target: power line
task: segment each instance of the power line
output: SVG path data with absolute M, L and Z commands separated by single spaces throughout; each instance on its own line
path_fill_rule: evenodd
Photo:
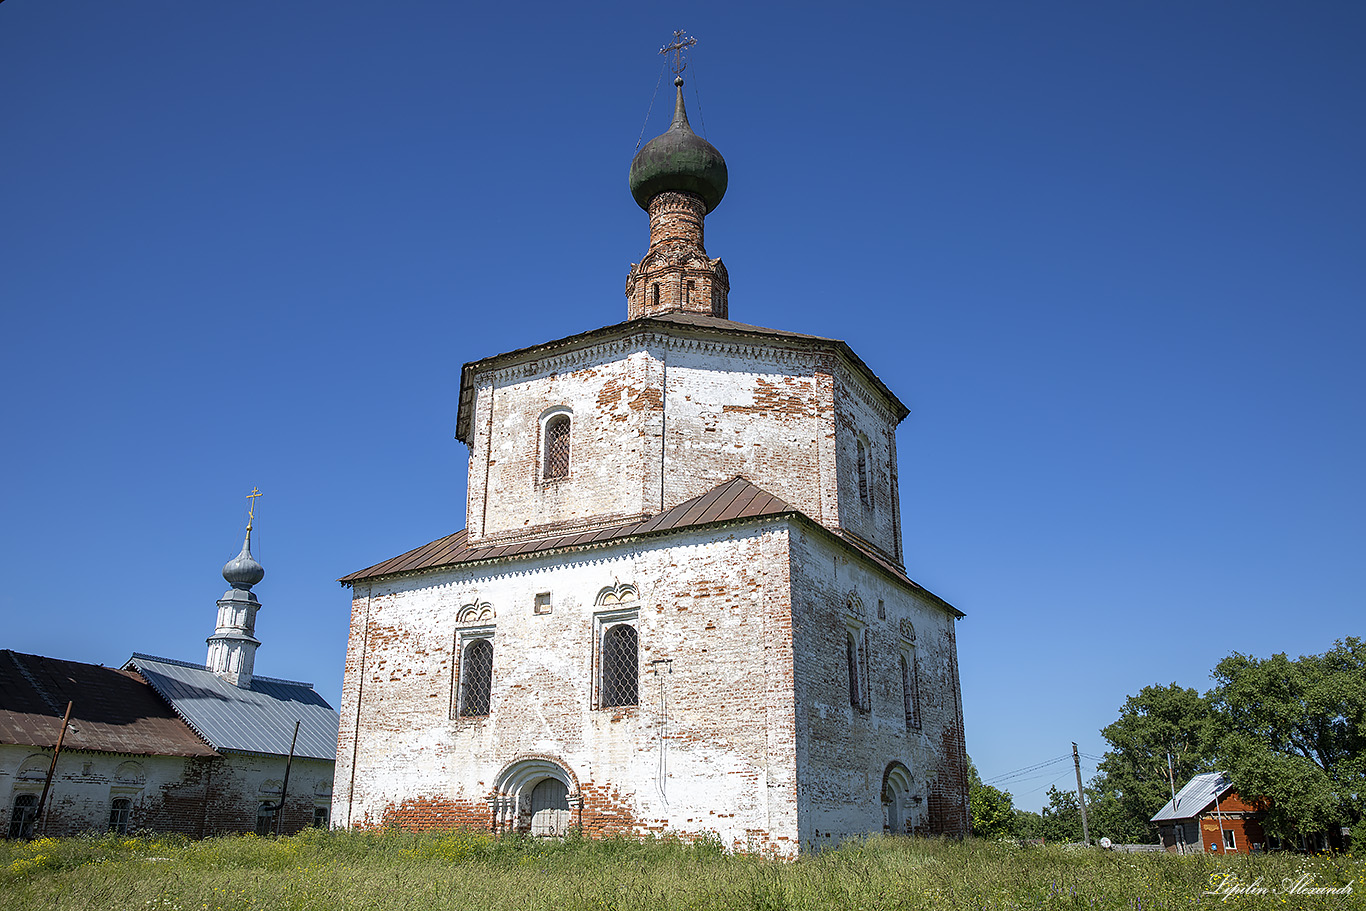
M 1007 772 L 993 777 L 984 783 L 998 782 L 1008 780 L 1033 771 L 1070 759 L 1070 755 L 1064 754 L 1064 755 L 1047 760 L 1025 767 Z

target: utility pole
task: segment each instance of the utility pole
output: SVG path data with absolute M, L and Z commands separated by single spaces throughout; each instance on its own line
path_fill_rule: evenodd
M 1174 778 L 1172 754 L 1169 750 L 1167 753 L 1167 761 L 1169 777 L 1169 782 L 1173 804 L 1174 808 L 1175 806 L 1176 792 L 1174 786 Z
M 301 722 L 297 720 L 294 731 L 282 786 L 280 800 L 277 807 L 275 823 L 275 833 L 278 837 L 281 833 L 285 802 L 297 737 Z
M 65 711 L 62 725 L 38 805 L 35 816 L 33 830 L 35 835 L 40 829 L 40 825 L 45 831 L 46 823 L 43 813 L 66 732 L 68 728 L 73 705 L 73 702 L 69 701 Z
M 1089 829 L 1080 769 L 1079 755 L 1077 744 L 1073 741 L 1072 748 L 1076 775 L 1077 789 L 1082 823 L 1084 844 L 1089 845 Z

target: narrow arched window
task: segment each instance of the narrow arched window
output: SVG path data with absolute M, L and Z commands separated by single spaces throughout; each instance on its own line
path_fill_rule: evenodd
M 918 678 L 915 655 L 912 649 L 909 660 L 905 651 L 900 657 L 900 665 L 903 687 L 903 704 L 906 724 L 908 728 L 919 729 L 921 725 L 918 686 Z
M 544 424 L 544 455 L 543 476 L 546 480 L 563 478 L 569 476 L 570 460 L 570 442 L 571 420 L 569 416 L 561 414 L 552 417 Z
M 459 714 L 463 717 L 487 716 L 490 712 L 493 653 L 490 639 L 477 637 L 467 644 L 462 655 L 459 706 Z
M 861 439 L 857 441 L 857 473 L 859 494 L 861 502 L 866 506 L 871 506 L 871 495 L 868 483 L 867 450 L 864 443 Z
M 610 627 L 604 636 L 602 656 L 602 677 L 601 690 L 603 707 L 638 705 L 638 667 L 637 646 L 638 642 L 636 630 L 628 624 L 623 623 Z
M 128 832 L 131 826 L 132 800 L 128 798 L 115 798 L 111 803 L 109 826 L 109 831 L 124 834 Z
M 861 709 L 858 649 L 853 631 L 846 631 L 846 652 L 848 671 L 849 698 L 852 707 L 857 710 Z
M 270 801 L 261 801 L 258 805 L 258 813 L 256 822 L 255 833 L 259 836 L 266 836 L 274 833 L 276 816 L 278 809 L 278 804 Z
M 38 796 L 30 794 L 22 794 L 14 798 L 8 836 L 12 839 L 30 838 L 33 834 L 33 827 L 36 819 Z

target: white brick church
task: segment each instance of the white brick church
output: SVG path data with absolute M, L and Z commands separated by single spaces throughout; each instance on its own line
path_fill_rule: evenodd
M 650 218 L 650 248 L 627 278 L 628 320 L 464 365 L 456 434 L 470 449 L 465 529 L 342 579 L 354 592 L 342 703 L 332 820 L 341 825 L 466 826 L 487 831 L 718 834 L 725 843 L 790 856 L 866 832 L 967 834 L 967 777 L 955 634 L 959 611 L 906 576 L 902 560 L 895 430 L 908 410 L 844 342 L 730 321 L 726 268 L 703 249 L 703 218 L 722 200 L 727 178 L 723 157 L 689 128 L 679 88 L 673 125 L 641 150 L 631 165 L 631 192 Z

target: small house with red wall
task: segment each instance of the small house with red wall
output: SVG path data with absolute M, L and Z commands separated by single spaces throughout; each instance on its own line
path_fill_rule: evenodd
M 1213 772 L 1195 776 L 1150 820 L 1158 825 L 1161 843 L 1168 852 L 1176 853 L 1250 853 L 1266 846 L 1267 838 L 1261 824 L 1263 813 L 1258 806 L 1243 799 L 1234 790 L 1226 773 Z

